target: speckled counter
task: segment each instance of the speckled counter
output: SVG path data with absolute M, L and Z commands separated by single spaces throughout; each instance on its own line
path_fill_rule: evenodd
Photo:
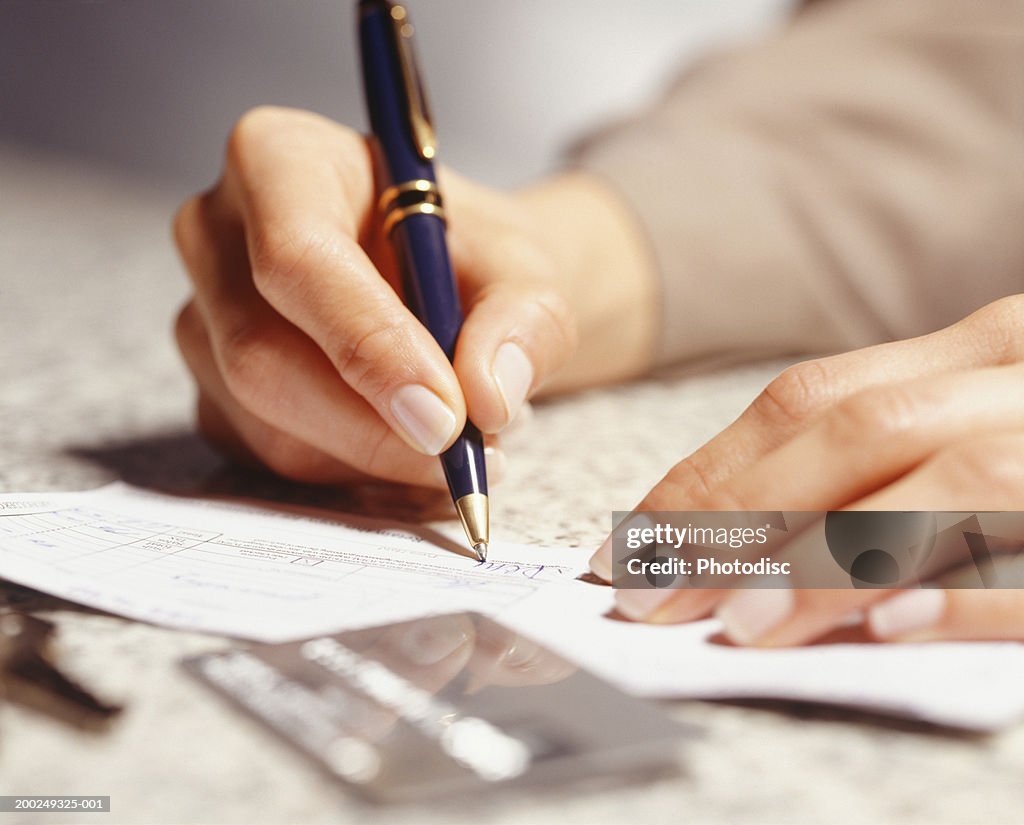
M 493 803 L 378 809 L 364 807 L 253 722 L 233 712 L 178 669 L 182 656 L 224 646 L 224 640 L 135 623 L 5 585 L 0 596 L 56 620 L 60 628 L 58 648 L 67 667 L 105 695 L 128 705 L 123 715 L 106 734 L 80 733 L 35 713 L 7 705 L 0 710 L 0 794 L 110 794 L 113 813 L 72 816 L 25 815 L 24 822 L 219 823 L 558 823 L 1000 823 L 1024 821 L 1024 727 L 980 738 L 849 713 L 780 704 L 671 703 L 672 714 L 703 727 L 706 735 L 687 749 L 684 773 L 644 784 L 505 798 Z M 320 491 L 284 486 L 268 478 L 238 478 L 191 433 L 192 388 L 171 344 L 170 322 L 187 289 L 169 241 L 168 222 L 179 193 L 106 176 L 68 164 L 6 152 L 0 163 L 0 491 L 84 489 L 121 478 L 143 485 L 188 490 L 247 483 L 252 494 L 303 499 L 341 507 L 388 507 L 401 515 L 416 516 L 418 502 L 396 502 L 390 490 Z M 493 492 L 495 534 L 510 540 L 578 546 L 587 553 L 609 528 L 611 510 L 628 508 L 676 459 L 728 423 L 780 366 L 776 364 L 696 375 L 666 377 L 541 405 L 528 429 L 508 437 L 509 478 Z M 0 822 L 18 822 L 17 814 L 0 814 Z

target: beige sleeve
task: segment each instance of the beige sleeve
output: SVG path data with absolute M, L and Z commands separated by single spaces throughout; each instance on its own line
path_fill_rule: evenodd
M 654 107 L 583 142 L 575 162 L 617 187 L 645 230 L 663 279 L 662 328 L 658 361 L 833 351 L 918 334 L 945 325 L 1000 296 L 1024 290 L 1024 0 L 834 0 L 813 3 L 775 37 L 706 61 L 680 78 Z

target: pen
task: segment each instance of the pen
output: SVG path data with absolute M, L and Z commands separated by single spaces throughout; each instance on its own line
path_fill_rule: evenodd
M 358 5 L 360 46 L 365 96 L 384 183 L 378 206 L 383 220 L 382 229 L 393 246 L 401 271 L 405 300 L 451 361 L 463 319 L 447 248 L 443 202 L 435 177 L 436 140 L 412 46 L 413 29 L 404 7 L 388 0 L 360 0 Z M 469 420 L 457 440 L 440 458 L 451 495 L 471 546 L 481 562 L 486 559 L 489 531 L 489 509 L 483 441 L 480 431 Z

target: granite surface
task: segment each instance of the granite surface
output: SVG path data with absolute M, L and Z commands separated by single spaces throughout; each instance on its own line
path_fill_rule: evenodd
M 670 703 L 671 714 L 703 727 L 706 735 L 685 750 L 680 774 L 620 787 L 600 787 L 507 798 L 487 804 L 457 802 L 397 810 L 368 808 L 331 783 L 255 723 L 236 714 L 179 670 L 182 656 L 224 646 L 218 637 L 172 631 L 101 614 L 9 585 L 0 585 L 0 599 L 37 611 L 59 624 L 58 650 L 66 667 L 103 695 L 128 705 L 124 715 L 105 733 L 84 733 L 13 705 L 0 706 L 0 794 L 110 794 L 114 812 L 86 820 L 125 823 L 478 823 L 757 823 L 1015 823 L 1024 820 L 1024 727 L 982 738 L 851 713 L 784 704 Z M 180 193 L 55 161 L 6 151 L 0 159 L 0 491 L 85 489 L 119 478 L 164 489 L 244 488 L 251 494 L 423 516 L 427 502 L 397 498 L 387 487 L 350 491 L 310 490 L 227 469 L 191 432 L 192 389 L 171 343 L 170 322 L 187 289 L 169 241 L 168 220 Z M 729 422 L 780 366 L 771 364 L 702 374 L 669 376 L 540 405 L 529 427 L 508 438 L 509 477 L 494 493 L 495 534 L 511 540 L 579 546 L 584 554 L 604 536 L 613 509 L 627 509 L 674 461 Z M 83 820 L 34 813 L 32 823 Z

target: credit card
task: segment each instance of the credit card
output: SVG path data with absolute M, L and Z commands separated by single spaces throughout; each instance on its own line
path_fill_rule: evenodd
M 183 662 L 188 671 L 260 721 L 331 774 L 374 801 L 397 802 L 491 790 L 615 777 L 631 781 L 677 769 L 682 745 L 696 730 L 676 722 L 651 702 L 632 697 L 584 671 L 541 645 L 477 613 L 454 613 L 280 644 L 262 644 L 192 657 Z

